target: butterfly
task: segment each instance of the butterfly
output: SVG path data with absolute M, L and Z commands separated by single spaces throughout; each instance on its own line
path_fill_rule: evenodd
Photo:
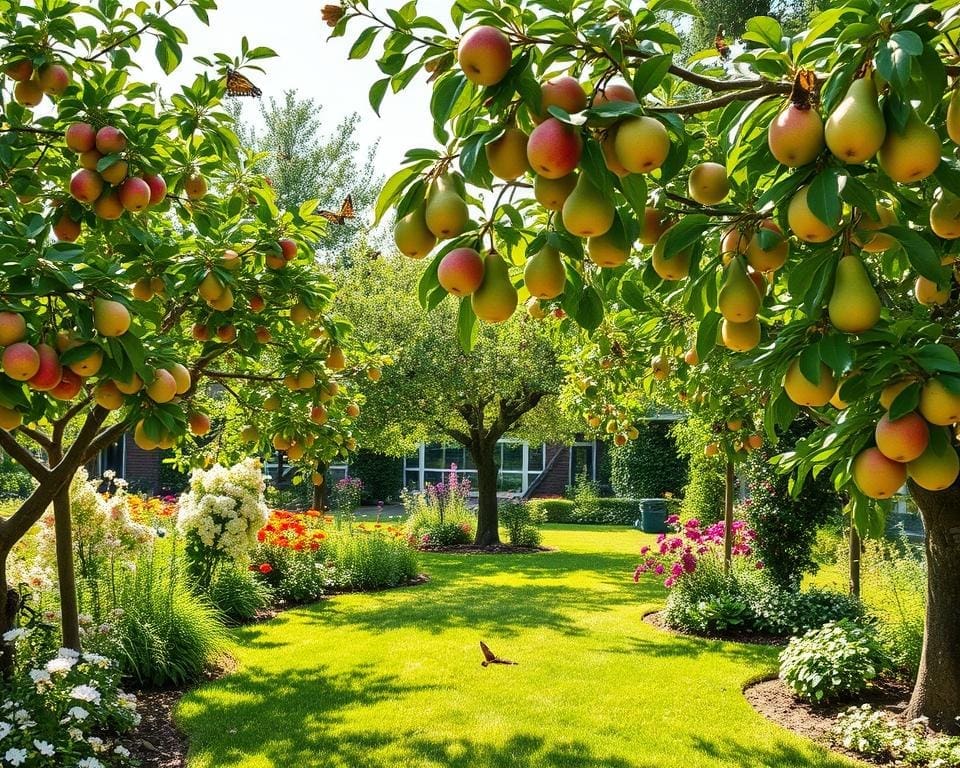
M 343 202 L 339 213 L 327 210 L 318 210 L 317 213 L 325 219 L 337 225 L 344 225 L 347 219 L 351 219 L 355 218 L 352 195 L 348 194 Z
M 519 663 L 497 657 L 483 641 L 480 641 L 481 650 L 484 656 L 484 660 L 480 664 L 485 667 L 492 664 L 509 665 L 516 665 Z
M 714 42 L 715 47 L 721 59 L 726 61 L 730 56 L 731 50 L 729 45 L 725 42 L 725 31 L 723 25 L 718 26 L 718 27 Z
M 226 78 L 226 92 L 227 96 L 236 97 L 258 97 L 262 96 L 262 91 L 252 83 L 249 79 L 232 68 L 228 68 Z
M 793 104 L 800 108 L 809 108 L 816 100 L 816 92 L 817 82 L 815 73 L 811 70 L 802 69 L 797 72 L 790 95 L 790 99 Z

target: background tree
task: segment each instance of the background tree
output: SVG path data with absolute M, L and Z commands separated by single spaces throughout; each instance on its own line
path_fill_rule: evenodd
M 960 729 L 960 628 L 954 612 L 960 597 L 960 465 L 951 428 L 960 420 L 960 366 L 953 271 L 960 174 L 955 158 L 960 134 L 960 97 L 947 81 L 960 75 L 958 9 L 903 1 L 835 3 L 790 38 L 772 17 L 750 19 L 743 37 L 752 45 L 725 70 L 709 57 L 683 68 L 672 61 L 683 41 L 668 19 L 677 4 L 655 1 L 637 11 L 624 5 L 616 15 L 600 0 L 577 3 L 575 14 L 535 0 L 481 1 L 451 14 L 462 35 L 441 33 L 441 20 L 419 17 L 413 5 L 385 20 L 361 3 L 347 2 L 332 34 L 363 25 L 351 55 L 364 56 L 379 33 L 389 35 L 388 51 L 377 61 L 384 76 L 370 87 L 375 109 L 390 85 L 400 90 L 414 77 L 409 69 L 396 75 L 395 61 L 415 48 L 434 85 L 430 108 L 443 151 L 417 148 L 385 185 L 377 208 L 395 206 L 407 247 L 411 229 L 445 241 L 430 259 L 419 290 L 426 308 L 442 286 L 437 269 L 451 251 L 489 237 L 491 248 L 510 251 L 506 280 L 497 259 L 483 272 L 479 294 L 508 296 L 509 263 L 546 252 L 535 272 L 566 281 L 558 302 L 587 332 L 653 304 L 664 308 L 659 319 L 641 327 L 653 357 L 688 347 L 688 321 L 695 322 L 699 365 L 712 357 L 737 356 L 765 396 L 759 421 L 771 442 L 804 408 L 821 426 L 779 461 L 798 493 L 811 473 L 827 472 L 836 488 L 849 495 L 854 522 L 864 532 L 882 528 L 883 502 L 906 481 L 925 523 L 928 591 L 924 653 L 908 716 L 927 716 L 938 729 Z M 475 188 L 497 193 L 492 209 L 472 223 L 455 202 L 476 200 Z M 580 81 L 540 84 L 564 68 Z M 638 237 L 653 248 L 648 261 L 633 249 Z M 650 238 L 665 213 L 678 222 Z M 532 186 L 523 180 L 525 159 L 538 174 Z M 403 252 L 421 257 L 431 249 L 407 248 Z
M 396 456 L 408 455 L 420 442 L 453 441 L 466 447 L 476 467 L 479 502 L 476 544 L 487 545 L 498 542 L 496 441 L 507 435 L 536 442 L 571 440 L 574 427 L 560 415 L 557 399 L 564 377 L 560 359 L 565 337 L 556 321 L 518 316 L 503 325 L 481 328 L 474 348 L 469 354 L 459 347 L 452 330 L 458 323 L 456 306 L 446 301 L 426 316 L 415 299 L 420 270 L 417 265 L 400 257 L 362 258 L 336 275 L 340 289 L 334 309 L 352 322 L 356 339 L 389 356 L 381 382 L 364 390 L 366 403 L 357 425 L 359 438 L 365 447 Z

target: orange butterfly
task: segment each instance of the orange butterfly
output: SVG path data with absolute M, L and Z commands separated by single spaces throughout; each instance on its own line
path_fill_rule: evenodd
M 816 95 L 815 91 L 817 84 L 815 72 L 811 70 L 802 69 L 797 72 L 790 95 L 790 101 L 798 107 L 806 109 L 810 107 L 816 100 Z
M 347 219 L 351 219 L 355 218 L 352 195 L 348 194 L 342 205 L 339 213 L 327 210 L 318 210 L 317 213 L 325 219 L 337 225 L 344 225 Z
M 718 27 L 714 42 L 715 47 L 721 59 L 724 60 L 729 59 L 731 51 L 730 47 L 725 40 L 725 31 L 723 25 L 718 26 Z
M 485 667 L 492 664 L 509 665 L 516 665 L 519 663 L 497 657 L 483 641 L 480 641 L 480 646 L 485 659 L 480 664 Z
M 245 76 L 236 71 L 231 68 L 227 68 L 226 83 L 226 92 L 227 96 L 236 97 L 258 97 L 262 96 L 262 91 L 257 87 Z

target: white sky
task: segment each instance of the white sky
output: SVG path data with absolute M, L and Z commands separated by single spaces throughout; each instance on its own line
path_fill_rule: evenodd
M 280 98 L 284 90 L 297 89 L 299 97 L 312 97 L 323 106 L 323 130 L 328 133 L 342 117 L 353 112 L 360 113 L 361 123 L 357 138 L 362 148 L 380 140 L 375 171 L 388 175 L 398 168 L 406 149 L 417 146 L 434 147 L 429 110 L 430 90 L 421 76 L 400 94 L 387 93 L 378 118 L 369 105 L 367 93 L 371 84 L 382 76 L 375 64 L 375 50 L 359 61 L 346 59 L 350 46 L 363 27 L 362 20 L 355 20 L 346 37 L 327 40 L 330 30 L 321 19 L 320 9 L 328 0 L 220 0 L 219 9 L 210 15 L 211 26 L 201 24 L 189 9 L 180 9 L 170 16 L 170 21 L 187 32 L 189 43 L 184 50 L 184 63 L 170 76 L 165 75 L 152 56 L 152 46 L 146 39 L 141 49 L 142 79 L 160 82 L 166 96 L 184 81 L 190 81 L 199 69 L 192 57 L 220 52 L 238 57 L 241 37 L 247 35 L 250 47 L 267 46 L 274 49 L 280 56 L 262 62 L 266 75 L 250 72 L 250 78 L 264 91 L 264 96 Z M 419 12 L 439 19 L 452 27 L 449 16 L 450 0 L 420 0 Z M 402 0 L 372 0 L 371 5 L 375 11 L 402 5 Z M 259 112 L 255 105 L 246 104 L 243 117 L 253 122 Z M 163 88 L 164 82 L 172 82 L 172 88 Z

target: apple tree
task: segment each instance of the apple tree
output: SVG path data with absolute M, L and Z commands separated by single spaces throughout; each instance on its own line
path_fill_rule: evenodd
M 167 0 L 156 5 L 39 0 L 0 5 L 0 327 L 0 446 L 39 482 L 15 512 L 0 521 L 0 575 L 6 585 L 6 563 L 11 550 L 52 503 L 54 508 L 64 645 L 79 648 L 68 487 L 76 470 L 129 430 L 142 448 L 170 447 L 189 434 L 203 435 L 211 423 L 199 405 L 212 382 L 237 396 L 263 425 L 247 434 L 251 444 L 270 441 L 309 462 L 342 450 L 349 440 L 348 418 L 321 424 L 308 419 L 311 404 L 332 394 L 344 369 L 347 326 L 329 315 L 334 286 L 319 270 L 313 254 L 326 229 L 312 201 L 291 212 L 279 210 L 268 179 L 256 173 L 223 108 L 227 70 L 257 72 L 256 62 L 275 54 L 242 41 L 241 56 L 198 59 L 202 72 L 166 99 L 156 86 L 136 81 L 138 51 L 146 44 L 167 74 L 180 67 L 185 33 L 173 24 L 177 12 L 192 13 L 206 24 L 213 0 Z M 18 604 L 16 585 L 7 585 L 0 633 L 12 627 Z M 265 389 L 285 394 L 279 405 L 264 417 Z M 2 655 L 9 669 L 9 648 Z
M 954 427 L 960 419 L 960 370 L 954 261 L 960 221 L 960 91 L 950 85 L 960 74 L 960 11 L 954 2 L 915 3 L 908 0 L 842 0 L 811 19 L 806 28 L 787 36 L 776 19 L 760 15 L 745 22 L 744 50 L 734 57 L 726 41 L 683 62 L 675 60 L 697 9 L 685 0 L 555 2 L 551 0 L 459 0 L 446 21 L 420 15 L 415 1 L 381 13 L 356 0 L 324 12 L 335 37 L 356 30 L 349 56 L 365 57 L 378 39 L 381 77 L 369 90 L 374 110 L 389 90 L 400 91 L 423 70 L 433 87 L 429 108 L 440 148 L 411 148 L 403 167 L 385 183 L 379 206 L 397 211 L 397 246 L 410 257 L 429 257 L 419 290 L 427 310 L 449 293 L 460 296 L 460 316 L 494 323 L 510 315 L 519 289 L 562 309 L 588 333 L 596 334 L 606 319 L 636 314 L 631 345 L 640 379 L 651 377 L 650 356 L 674 360 L 689 347 L 691 322 L 701 367 L 727 356 L 765 391 L 761 422 L 770 441 L 804 408 L 821 426 L 779 461 L 798 490 L 810 473 L 829 473 L 837 489 L 849 494 L 855 523 L 866 533 L 881 525 L 883 502 L 906 482 L 924 517 L 929 584 L 924 655 L 908 715 L 926 715 L 939 729 L 960 729 L 960 625 L 955 616 L 960 593 L 960 489 Z

